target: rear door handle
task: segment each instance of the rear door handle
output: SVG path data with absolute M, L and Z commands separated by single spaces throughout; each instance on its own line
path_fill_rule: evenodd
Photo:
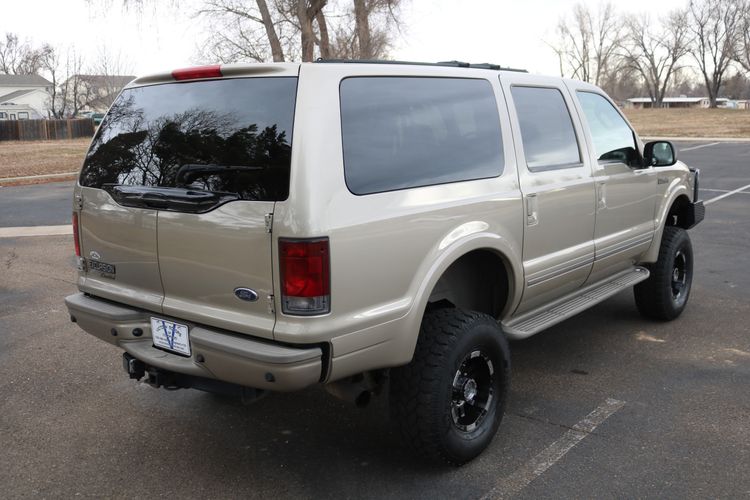
M 526 196 L 526 222 L 527 226 L 532 226 L 537 225 L 539 221 L 538 216 L 538 200 L 536 194 L 530 194 Z

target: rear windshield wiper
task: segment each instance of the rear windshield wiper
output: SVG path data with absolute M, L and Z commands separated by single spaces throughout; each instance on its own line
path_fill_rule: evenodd
M 245 171 L 252 171 L 263 170 L 265 167 L 257 166 L 225 165 L 216 164 L 184 164 L 177 170 L 175 182 L 177 186 L 184 186 L 189 184 L 202 175 L 211 174 L 218 174 L 231 173 Z
M 239 195 L 230 193 L 167 187 L 154 187 L 108 184 L 101 186 L 109 193 L 118 204 L 130 207 L 193 213 L 203 213 L 211 210 L 227 202 L 240 199 Z

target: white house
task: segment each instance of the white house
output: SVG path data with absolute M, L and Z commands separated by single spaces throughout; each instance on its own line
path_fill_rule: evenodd
M 38 75 L 10 75 L 0 74 L 0 120 L 31 119 L 47 118 L 51 97 L 52 83 Z

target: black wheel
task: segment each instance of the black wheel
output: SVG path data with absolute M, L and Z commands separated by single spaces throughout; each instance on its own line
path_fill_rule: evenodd
M 419 453 L 429 459 L 444 461 L 458 466 L 478 456 L 493 439 L 503 415 L 510 379 L 510 357 L 507 341 L 496 320 L 485 314 L 449 308 L 428 312 L 424 317 L 413 360 L 410 364 L 391 370 L 390 404 L 392 417 L 406 442 Z
M 657 262 L 649 266 L 651 274 L 649 278 L 633 287 L 637 307 L 641 314 L 648 318 L 666 321 L 677 318 L 683 311 L 687 303 L 691 288 L 693 273 L 693 253 L 690 239 L 686 230 L 677 227 L 667 226 L 664 231 Z

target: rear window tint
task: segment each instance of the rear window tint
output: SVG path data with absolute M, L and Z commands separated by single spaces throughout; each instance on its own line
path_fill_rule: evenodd
M 271 201 L 284 200 L 288 197 L 293 121 L 297 78 L 246 78 L 166 84 L 128 89 L 122 92 L 104 119 L 88 153 L 80 177 L 80 185 L 99 188 L 111 186 L 181 187 L 237 195 L 240 199 Z
M 519 122 L 527 167 L 532 171 L 581 166 L 581 158 L 576 136 L 571 117 L 562 94 L 558 89 L 516 86 L 512 86 L 511 91 Z
M 489 81 L 478 79 L 397 77 L 352 77 L 342 81 L 340 90 L 345 177 L 348 188 L 355 194 L 361 195 L 408 188 L 499 176 L 503 170 L 504 159 L 498 110 L 492 87 Z

